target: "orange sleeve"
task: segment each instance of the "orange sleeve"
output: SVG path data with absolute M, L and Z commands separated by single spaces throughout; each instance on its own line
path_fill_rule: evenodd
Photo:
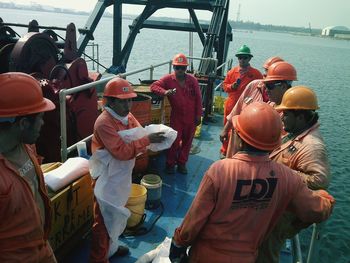
M 191 245 L 207 221 L 210 215 L 215 207 L 216 201 L 216 197 L 214 185 L 211 178 L 208 176 L 209 170 L 208 171 L 203 178 L 195 198 L 194 199 L 191 206 L 186 214 L 182 223 L 175 231 L 174 235 L 174 239 L 177 245 L 182 246 L 187 246 Z
M 165 96 L 166 91 L 169 89 L 169 84 L 167 83 L 171 80 L 171 76 L 170 74 L 165 76 L 151 84 L 150 89 L 152 92 L 160 96 Z
M 223 90 L 226 92 L 231 92 L 232 90 L 231 85 L 232 87 L 232 84 L 236 81 L 234 72 L 235 68 L 232 68 L 227 74 L 224 80 L 223 85 Z
M 306 147 L 302 149 L 298 155 L 296 164 L 297 164 L 296 169 L 298 173 L 307 184 L 310 189 L 316 190 L 321 189 L 325 189 L 328 187 L 329 183 L 330 172 L 329 168 L 328 159 L 325 146 L 318 142 L 314 142 L 316 143 L 305 144 Z
M 304 222 L 309 223 L 319 223 L 326 220 L 331 214 L 333 207 L 335 203 L 335 199 L 325 191 L 323 189 L 321 192 L 317 191 L 313 191 L 308 188 L 306 184 L 302 182 L 301 178 L 297 178 L 299 179 L 294 182 L 297 184 L 296 190 L 289 206 L 288 205 L 288 210 L 296 214 L 297 217 Z
M 119 160 L 129 160 L 135 158 L 138 153 L 146 152 L 146 147 L 150 144 L 149 140 L 147 136 L 135 141 L 129 143 L 125 143 L 121 137 L 118 134 L 114 126 L 109 122 L 105 122 L 95 128 L 95 133 L 96 133 L 106 149 L 113 155 L 113 157 Z

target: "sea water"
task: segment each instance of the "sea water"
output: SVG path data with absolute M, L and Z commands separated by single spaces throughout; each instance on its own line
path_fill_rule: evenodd
M 316 91 L 320 107 L 319 111 L 321 128 L 328 150 L 331 165 L 332 179 L 329 190 L 335 197 L 337 202 L 331 217 L 325 224 L 321 233 L 320 250 L 314 262 L 327 263 L 331 262 L 340 263 L 348 263 L 350 259 L 350 211 L 349 207 L 350 199 L 350 126 L 350 41 L 316 37 L 295 35 L 284 33 L 234 31 L 229 51 L 229 58 L 234 58 L 234 52 L 243 44 L 248 44 L 254 56 L 251 61 L 252 66 L 261 69 L 263 62 L 269 57 L 278 55 L 295 66 L 298 74 L 298 80 L 294 85 L 307 85 Z M 128 71 L 137 69 L 168 60 L 176 53 L 181 52 L 188 54 L 189 33 L 149 29 L 142 29 L 136 39 L 128 64 Z M 36 19 L 41 25 L 50 26 L 64 26 L 73 21 L 78 29 L 84 27 L 88 17 L 79 15 L 59 14 L 53 19 L 53 13 L 0 9 L 0 17 L 6 22 L 28 23 L 32 19 Z M 99 44 L 100 52 L 100 62 L 106 66 L 110 66 L 112 59 L 112 18 L 102 18 L 94 33 L 95 43 Z M 201 56 L 202 46 L 199 39 L 195 33 L 194 38 L 194 56 Z M 124 44 L 128 33 L 128 27 L 133 21 L 123 19 L 123 42 Z M 164 66 L 164 71 L 155 72 L 155 78 L 159 78 L 168 68 Z M 144 73 L 137 78 L 149 79 L 148 73 Z M 24 33 L 25 29 L 18 29 L 17 32 Z M 305 252 L 305 242 L 301 243 Z

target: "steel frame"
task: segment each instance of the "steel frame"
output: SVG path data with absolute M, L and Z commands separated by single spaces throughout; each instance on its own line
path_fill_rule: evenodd
M 218 64 L 222 64 L 226 60 L 229 43 L 232 39 L 231 27 L 228 22 L 228 16 L 229 0 L 217 0 L 213 1 L 195 0 L 148 0 L 98 0 L 84 28 L 79 30 L 80 36 L 78 40 L 78 54 L 81 55 L 90 40 L 93 40 L 93 34 L 106 8 L 112 5 L 114 9 L 113 22 L 113 53 L 112 64 L 108 71 L 115 74 L 125 72 L 130 54 L 137 35 L 142 28 L 151 28 L 197 32 L 203 45 L 202 58 L 218 58 Z M 188 23 L 152 21 L 146 21 L 151 16 L 158 10 L 163 8 L 172 8 L 187 9 L 192 20 L 193 24 Z M 130 31 L 126 42 L 122 48 L 122 4 L 144 5 L 145 6 L 141 14 L 136 17 L 130 27 Z M 213 14 L 209 25 L 204 25 L 200 23 L 196 15 L 195 10 L 204 10 L 211 11 Z M 203 72 L 203 66 L 201 63 L 198 68 L 199 72 Z M 217 75 L 222 75 L 222 70 L 220 69 Z

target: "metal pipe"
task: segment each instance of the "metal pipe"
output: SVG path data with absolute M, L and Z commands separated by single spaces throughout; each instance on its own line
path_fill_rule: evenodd
M 66 161 L 67 159 L 67 136 L 66 117 L 66 98 L 65 89 L 64 89 L 59 92 L 60 112 L 60 124 L 61 138 L 60 136 L 61 142 L 61 158 L 62 162 Z
M 93 82 L 82 85 L 77 87 L 71 88 L 67 90 L 64 90 L 65 95 L 74 94 L 74 93 L 88 89 L 100 84 L 104 84 L 110 80 L 117 76 L 121 77 L 125 77 L 151 69 L 151 67 L 154 67 L 153 68 L 168 64 L 170 62 L 164 62 L 153 66 L 148 67 L 137 70 L 132 71 L 128 73 L 119 74 L 117 75 L 106 78 Z
M 50 26 L 44 26 L 36 25 L 31 27 L 34 27 L 32 28 L 46 29 L 59 30 L 66 31 L 67 29 L 62 27 Z M 11 23 L 1 23 L 1 25 L 12 26 L 20 27 L 24 27 L 28 28 L 29 25 L 27 24 Z M 82 30 L 84 29 L 80 29 L 78 30 Z
M 172 71 L 172 61 L 171 60 L 167 63 L 169 63 L 169 75 Z
M 93 62 L 92 65 L 92 69 L 95 70 L 95 44 L 93 42 L 92 44 L 92 56 L 94 59 L 92 62 Z
M 75 149 L 76 149 L 77 146 L 79 142 L 86 142 L 90 140 L 91 139 L 92 139 L 93 134 L 92 134 L 87 137 L 74 144 L 67 148 L 67 153 L 69 153 Z
M 311 261 L 313 257 L 313 255 L 315 244 L 318 234 L 318 226 L 317 224 L 313 224 L 313 230 L 311 239 L 308 253 L 307 262 L 307 263 L 311 263 L 313 261 Z
M 151 64 L 150 71 L 150 80 L 153 80 L 153 76 L 154 68 Z
M 100 67 L 99 58 L 99 46 L 100 45 L 96 44 L 97 50 L 97 72 L 99 72 L 99 65 Z
M 293 241 L 295 245 L 296 251 L 296 255 L 297 259 L 296 263 L 303 263 L 302 256 L 301 248 L 300 243 L 299 236 L 298 234 L 294 236 Z

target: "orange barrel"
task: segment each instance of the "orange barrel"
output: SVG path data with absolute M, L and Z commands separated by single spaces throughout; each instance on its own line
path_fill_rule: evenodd
M 131 112 L 134 116 L 139 122 L 142 126 L 149 125 L 151 122 L 151 97 L 147 95 L 143 94 L 137 94 L 137 97 L 136 97 L 132 99 L 132 103 Z
M 136 157 L 135 164 L 134 169 L 133 167 L 133 172 L 134 174 L 143 173 L 147 170 L 149 161 L 149 157 L 148 152 L 146 152 Z
M 161 117 L 161 105 L 162 97 L 155 94 L 156 93 L 151 92 L 150 87 L 151 86 L 142 83 L 146 81 L 142 81 L 141 83 L 143 84 L 139 85 L 133 85 L 133 87 L 134 91 L 138 94 L 143 94 L 147 95 L 151 97 L 151 123 L 155 124 L 159 124 L 162 122 Z M 152 83 L 150 80 L 149 83 Z

